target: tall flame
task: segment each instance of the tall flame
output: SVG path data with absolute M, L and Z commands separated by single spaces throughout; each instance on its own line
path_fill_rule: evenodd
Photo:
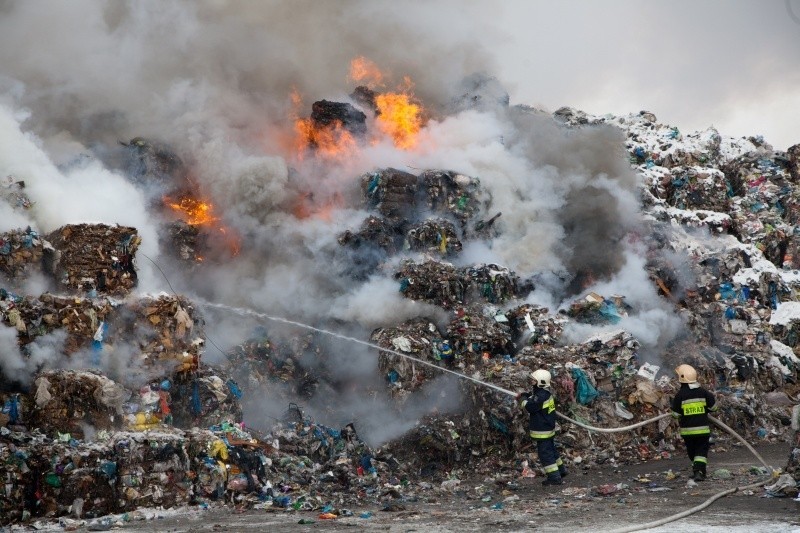
M 394 92 L 385 92 L 374 95 L 374 103 L 376 114 L 376 122 L 381 134 L 389 136 L 396 147 L 407 150 L 416 147 L 419 141 L 419 133 L 423 125 L 423 107 L 413 98 L 413 84 L 407 76 L 402 85 Z M 295 132 L 295 150 L 299 159 L 303 159 L 309 148 L 313 148 L 316 156 L 329 159 L 341 159 L 352 154 L 358 150 L 358 142 L 341 121 L 335 121 L 325 125 L 318 124 L 309 118 L 299 118 L 299 111 L 302 105 L 302 99 L 297 91 L 293 90 L 291 94 Z M 351 60 L 349 78 L 354 81 L 365 84 L 370 88 L 383 86 L 385 77 L 374 62 L 361 56 Z
M 384 93 L 376 96 L 375 100 L 379 113 L 377 119 L 379 126 L 384 133 L 392 137 L 394 143 L 398 148 L 407 149 L 414 148 L 418 141 L 418 134 L 422 126 L 422 107 L 412 102 L 408 93 Z

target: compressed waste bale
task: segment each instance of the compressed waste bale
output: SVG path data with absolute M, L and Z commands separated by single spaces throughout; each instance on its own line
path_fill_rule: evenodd
M 144 363 L 153 365 L 158 364 L 167 365 L 179 371 L 187 371 L 196 368 L 205 342 L 202 317 L 189 299 L 182 296 L 162 295 L 158 297 L 148 296 L 131 301 L 119 308 L 111 324 L 111 330 L 121 337 L 137 345 Z
M 524 304 L 503 312 L 514 336 L 514 342 L 520 345 L 538 345 L 543 349 L 556 343 L 561 335 L 565 324 L 567 320 L 558 315 L 551 315 L 548 308 L 529 304 Z
M 34 204 L 29 198 L 25 192 L 25 181 L 16 179 L 13 175 L 8 175 L 4 181 L 0 185 L 0 200 L 4 201 L 13 208 L 19 210 L 29 210 Z
M 460 252 L 462 248 L 462 244 L 458 237 L 454 226 L 451 222 L 441 219 L 429 219 L 424 222 L 412 225 L 406 232 L 405 247 L 413 251 L 420 252 L 429 252 L 444 256 L 454 255 Z
M 39 336 L 51 333 L 56 330 L 64 331 L 66 337 L 63 346 L 63 354 L 68 355 L 90 347 L 99 349 L 102 342 L 108 340 L 108 331 L 107 324 L 115 312 L 115 305 L 107 298 L 81 298 L 57 296 L 46 293 L 37 298 L 28 295 L 24 298 L 0 289 L 0 318 L 5 324 L 16 328 L 18 332 L 18 342 L 24 355 L 26 345 L 36 340 Z
M 168 227 L 169 241 L 166 248 L 173 251 L 176 256 L 182 261 L 191 265 L 195 265 L 202 261 L 206 255 L 208 247 L 208 235 L 202 231 L 198 225 L 192 225 L 180 220 L 171 223 Z
M 514 272 L 507 268 L 493 264 L 477 264 L 464 269 L 463 273 L 468 284 L 468 297 L 470 301 L 481 299 L 494 304 L 503 302 L 521 295 L 522 289 L 519 278 Z
M 363 196 L 369 205 L 377 210 L 394 224 L 401 224 L 415 216 L 418 181 L 415 175 L 392 168 L 388 168 L 365 174 L 361 178 L 361 188 Z
M 394 327 L 377 329 L 372 332 L 370 339 L 376 344 L 398 352 L 407 354 L 415 358 L 430 362 L 442 361 L 447 362 L 452 361 L 453 353 L 448 341 L 433 322 L 423 317 L 417 317 Z M 387 352 L 379 352 L 379 369 L 392 389 L 416 389 L 436 376 L 437 372 L 429 367 L 416 363 L 411 359 Z
M 361 136 L 365 135 L 367 130 L 366 123 L 366 115 L 348 103 L 336 102 L 321 100 L 313 103 L 310 117 L 312 121 L 317 128 L 326 128 L 338 124 L 355 136 Z
M 358 232 L 346 231 L 337 237 L 340 245 L 356 248 L 367 246 L 374 246 L 383 250 L 388 254 L 392 255 L 398 251 L 400 247 L 399 239 L 400 235 L 395 229 L 392 224 L 382 217 L 370 216 L 363 221 Z
M 130 397 L 131 392 L 107 377 L 95 371 L 49 370 L 36 375 L 33 388 L 34 406 L 29 416 L 28 423 L 50 435 L 61 433 L 73 435 L 82 438 L 87 427 L 97 429 L 111 429 L 120 426 L 123 403 Z
M 447 309 L 464 303 L 467 286 L 460 271 L 451 264 L 433 261 L 427 261 L 423 263 L 416 263 L 411 260 L 404 260 L 399 271 L 395 273 L 394 278 L 400 281 L 400 291 L 405 297 L 415 300 L 420 300 L 435 304 Z
M 724 172 L 718 170 L 701 167 L 690 166 L 673 168 L 671 173 L 663 179 L 664 196 L 668 204 L 681 209 L 703 210 L 728 212 L 730 200 L 728 194 L 729 190 L 726 185 Z
M 788 160 L 788 165 L 787 165 L 791 178 L 795 183 L 800 180 L 800 144 L 796 144 L 789 147 L 786 152 Z
M 90 350 L 89 360 L 99 365 L 104 347 L 135 346 L 139 349 L 138 361 L 148 365 L 161 365 L 170 372 L 174 370 L 190 370 L 196 367 L 204 344 L 202 320 L 188 298 L 174 296 L 146 297 L 120 304 L 104 297 L 92 298 L 58 296 L 46 293 L 37 298 L 30 296 L 23 298 L 6 291 L 0 295 L 0 321 L 18 330 L 18 342 L 24 354 L 25 346 L 41 336 L 58 330 L 65 332 L 62 355 L 69 356 L 83 350 Z
M 53 232 L 46 238 L 57 251 L 52 260 L 52 273 L 58 282 L 76 291 L 88 291 L 95 290 L 98 294 L 127 295 L 137 284 L 137 275 L 135 265 L 135 255 L 141 240 L 135 228 L 122 226 L 110 226 L 102 224 L 78 224 L 64 226 Z
M 338 386 L 340 379 L 334 365 L 334 360 L 316 334 L 296 335 L 287 338 L 276 335 L 270 335 L 264 330 L 230 350 L 228 362 L 222 369 L 229 373 L 246 388 L 268 391 L 270 395 L 289 403 L 300 398 L 307 400 L 321 394 L 336 394 L 332 389 Z
M 126 165 L 125 169 L 128 175 L 136 182 L 147 186 L 158 185 L 162 191 L 171 187 L 171 182 L 182 177 L 185 172 L 185 165 L 178 155 L 168 146 L 157 141 L 140 137 L 136 137 L 125 143 L 120 143 L 127 151 Z
M 29 227 L 25 229 L 16 230 L 0 234 L 0 272 L 10 279 L 20 279 L 41 271 L 41 265 L 44 251 L 44 247 L 50 247 L 49 243 L 43 240 L 36 231 Z
M 458 221 L 463 230 L 466 226 L 468 221 L 484 210 L 490 201 L 490 196 L 482 188 L 478 178 L 468 176 L 451 171 L 441 170 L 427 170 L 419 175 L 420 187 L 424 194 L 427 209 L 431 212 L 452 216 Z
M 220 369 L 204 365 L 200 365 L 197 369 L 190 372 L 182 372 L 173 376 L 171 388 L 171 411 L 175 425 L 179 427 L 208 427 L 226 422 L 235 422 L 241 420 L 242 412 L 240 401 L 242 392 L 235 380 Z
M 459 269 L 448 263 L 429 260 L 422 263 L 416 263 L 412 260 L 403 260 L 399 271 L 394 274 L 395 279 L 400 280 L 400 291 L 410 299 L 426 301 L 448 309 L 471 302 L 484 301 L 492 303 L 499 303 L 518 296 L 520 291 L 519 279 L 515 273 L 506 268 L 491 264 L 481 264 Z
M 463 359 L 464 364 L 473 364 L 484 358 L 488 359 L 493 357 L 513 354 L 516 350 L 511 338 L 512 336 L 510 327 L 504 323 L 498 321 L 497 316 L 491 313 L 485 313 L 483 307 L 479 305 L 456 308 L 454 317 L 448 326 L 447 335 L 451 342 L 456 359 Z
M 98 431 L 92 440 L 51 438 L 35 433 L 33 439 L 21 433 L 14 433 L 6 440 L 0 441 L 0 473 L 5 482 L 4 490 L 0 492 L 0 526 L 21 521 L 25 512 L 31 516 L 90 518 L 135 510 L 139 507 L 177 507 L 196 502 L 197 497 L 221 498 L 234 493 L 226 488 L 228 477 L 232 479 L 244 471 L 252 475 L 252 482 L 244 488 L 255 493 L 269 483 L 264 466 L 268 461 L 264 454 L 275 451 L 267 445 L 260 443 L 235 423 L 206 430 L 195 429 L 188 432 L 164 427 L 146 432 L 116 432 Z
M 458 94 L 449 102 L 448 107 L 452 112 L 457 113 L 470 109 L 485 111 L 508 107 L 510 100 L 509 94 L 496 78 L 482 73 L 473 73 L 462 79 L 458 87 Z
M 350 95 L 351 98 L 365 109 L 370 109 L 375 115 L 380 114 L 376 102 L 377 93 L 369 87 L 361 85 L 356 87 Z

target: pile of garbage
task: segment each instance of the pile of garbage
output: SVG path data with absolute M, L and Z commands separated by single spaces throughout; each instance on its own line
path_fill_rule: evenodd
M 259 434 L 227 419 L 204 428 L 179 429 L 163 422 L 146 429 L 110 430 L 85 424 L 85 431 L 72 434 L 56 431 L 27 430 L 19 424 L 25 419 L 32 420 L 25 408 L 20 408 L 17 419 L 0 433 L 0 474 L 5 482 L 0 495 L 0 526 L 33 519 L 62 517 L 61 524 L 79 526 L 91 519 L 90 528 L 112 520 L 111 513 L 130 512 L 141 506 L 173 507 L 190 504 L 233 503 L 241 507 L 347 513 L 346 507 L 362 503 L 382 504 L 400 498 L 411 477 L 390 453 L 372 449 L 360 439 L 353 424 L 337 429 L 314 421 L 292 403 L 283 418 L 266 434 Z M 64 373 L 57 377 L 64 383 L 76 379 L 76 403 L 87 402 L 101 390 L 123 390 L 112 382 L 93 383 L 93 378 L 80 373 Z M 118 395 L 102 400 L 119 406 Z
M 437 254 L 443 256 L 454 255 L 462 251 L 462 244 L 458 237 L 455 227 L 451 222 L 443 219 L 429 219 L 421 223 L 413 225 L 406 233 L 406 239 L 403 247 L 416 252 L 425 252 Z
M 58 330 L 64 333 L 63 353 L 69 355 L 81 350 L 102 342 L 107 332 L 107 324 L 117 304 L 106 297 L 91 298 L 85 297 L 59 296 L 48 293 L 43 294 L 38 297 L 30 296 L 23 297 L 0 288 L 0 321 L 6 325 L 16 329 L 18 342 L 23 352 L 26 346 L 41 336 L 46 335 Z
M 49 235 L 47 239 L 55 249 L 50 267 L 55 277 L 61 284 L 74 290 L 88 292 L 93 290 L 100 294 L 123 295 L 130 293 L 137 283 L 137 275 L 134 262 L 136 253 L 141 240 L 135 228 L 122 226 L 110 226 L 102 224 L 80 224 L 63 226 Z
M 361 176 L 360 181 L 362 195 L 366 206 L 376 210 L 398 228 L 405 230 L 408 223 L 422 223 L 430 214 L 439 216 L 433 221 L 440 226 L 444 220 L 456 225 L 450 230 L 458 238 L 457 231 L 463 234 L 473 229 L 469 225 L 477 216 L 481 215 L 490 203 L 491 197 L 481 186 L 479 179 L 451 171 L 441 170 L 426 170 L 417 176 L 391 167 L 374 171 Z M 491 227 L 499 214 L 493 220 L 480 221 L 475 224 L 478 229 Z
M 506 480 L 530 475 L 535 446 L 526 432 L 526 416 L 510 396 L 466 380 L 458 381 L 460 411 L 453 413 L 430 412 L 401 437 L 373 449 L 357 435 L 358 420 L 338 429 L 311 419 L 295 402 L 336 395 L 339 385 L 317 334 L 275 335 L 263 329 L 230 350 L 221 368 L 204 365 L 204 320 L 189 298 L 177 296 L 132 297 L 139 237 L 135 228 L 82 224 L 65 226 L 43 239 L 31 228 L 0 235 L 0 269 L 6 278 L 20 280 L 38 267 L 53 273 L 68 295 L 23 296 L 0 290 L 0 321 L 16 330 L 21 355 L 29 358 L 42 336 L 60 333 L 70 368 L 90 366 L 92 370 L 37 368 L 30 383 L 14 385 L 0 378 L 0 525 L 40 517 L 94 518 L 147 505 L 170 506 L 220 501 L 261 508 L 307 510 L 344 514 L 349 504 L 371 502 L 395 509 L 424 490 L 454 491 L 465 475 L 481 475 Z M 426 170 L 417 175 L 388 167 L 356 177 L 369 215 L 358 230 L 339 234 L 340 251 L 352 259 L 356 278 L 375 274 L 378 265 L 393 256 L 394 276 L 404 297 L 436 306 L 442 311 L 378 327 L 371 334 L 381 380 L 369 394 L 384 394 L 399 413 L 418 397 L 453 393 L 429 385 L 441 376 L 438 366 L 516 393 L 530 390 L 532 370 L 549 369 L 560 412 L 598 427 L 626 426 L 665 413 L 676 390 L 672 369 L 680 363 L 692 364 L 719 401 L 719 417 L 750 441 L 786 440 L 797 417 L 800 328 L 800 279 L 797 250 L 799 147 L 779 153 L 760 138 L 730 139 L 713 130 L 685 135 L 648 113 L 598 117 L 564 107 L 553 115 L 569 129 L 611 124 L 625 131 L 630 162 L 640 174 L 646 223 L 639 229 L 649 275 L 663 308 L 671 306 L 687 328 L 660 353 L 653 354 L 624 326 L 643 311 L 627 303 L 625 295 L 600 294 L 588 286 L 554 309 L 528 302 L 534 284 L 499 264 L 452 265 L 468 241 L 502 234 L 503 220 L 477 178 L 446 170 Z M 668 419 L 629 432 L 597 435 L 561 422 L 558 443 L 567 462 L 591 468 L 600 464 L 622 464 L 681 454 L 677 427 Z M 125 145 L 135 163 L 137 180 L 166 182 L 183 167 L 178 156 L 143 139 Z M 366 116 L 348 103 L 315 102 L 310 120 L 315 127 L 362 136 Z M 280 423 L 259 433 L 244 425 L 241 400 L 249 394 L 266 392 L 290 406 Z M 182 260 L 197 262 L 205 245 L 196 226 L 176 222 L 166 235 Z M 131 363 L 123 375 L 102 374 L 98 369 L 120 360 Z M 372 109 L 375 94 L 361 87 L 355 100 Z M 797 472 L 800 443 L 796 443 L 788 472 Z M 721 434 L 714 444 L 718 451 L 734 444 Z M 308 138 L 311 149 L 322 149 L 322 139 Z
M 194 306 L 184 297 L 173 296 L 145 297 L 118 302 L 106 297 L 89 297 L 59 296 L 47 293 L 37 297 L 30 296 L 22 297 L 0 288 L 0 322 L 17 330 L 18 344 L 23 348 L 42 336 L 61 330 L 65 336 L 62 352 L 68 356 L 82 350 L 89 350 L 99 358 L 104 348 L 135 347 L 137 361 L 150 365 L 167 363 L 179 369 L 188 370 L 196 367 L 200 349 L 204 343 L 201 318 L 197 315 Z
M 458 268 L 449 263 L 430 260 L 420 263 L 410 259 L 406 259 L 401 262 L 400 269 L 393 275 L 400 283 L 400 291 L 404 296 L 413 300 L 419 300 L 434 304 L 446 309 L 450 309 L 470 303 L 482 301 L 493 304 L 502 303 L 530 292 L 531 286 L 525 283 L 521 283 L 518 276 L 507 268 L 492 264 L 481 264 L 468 267 Z

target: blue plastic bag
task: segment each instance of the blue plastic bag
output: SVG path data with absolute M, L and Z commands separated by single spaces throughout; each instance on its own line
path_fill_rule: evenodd
M 593 387 L 585 373 L 581 368 L 571 368 L 571 374 L 575 382 L 575 396 L 577 401 L 582 405 L 587 405 L 593 401 L 599 394 L 597 390 Z

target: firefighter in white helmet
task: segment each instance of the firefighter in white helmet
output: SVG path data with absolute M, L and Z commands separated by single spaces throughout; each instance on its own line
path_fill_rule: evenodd
M 706 479 L 707 458 L 710 446 L 710 429 L 708 413 L 716 411 L 718 407 L 714 395 L 702 387 L 697 381 L 697 372 L 693 367 L 687 364 L 682 364 L 675 369 L 681 387 L 672 402 L 671 415 L 679 420 L 680 432 L 686 446 L 687 453 L 692 463 L 693 471 L 692 480 L 701 481 Z
M 534 384 L 534 389 L 530 394 L 522 393 L 517 396 L 520 404 L 530 415 L 529 426 L 529 435 L 537 442 L 537 452 L 544 471 L 547 476 L 542 485 L 560 485 L 567 472 L 557 451 L 554 440 L 555 432 L 555 400 L 549 389 L 550 385 L 551 375 L 547 370 L 539 369 L 531 374 Z

